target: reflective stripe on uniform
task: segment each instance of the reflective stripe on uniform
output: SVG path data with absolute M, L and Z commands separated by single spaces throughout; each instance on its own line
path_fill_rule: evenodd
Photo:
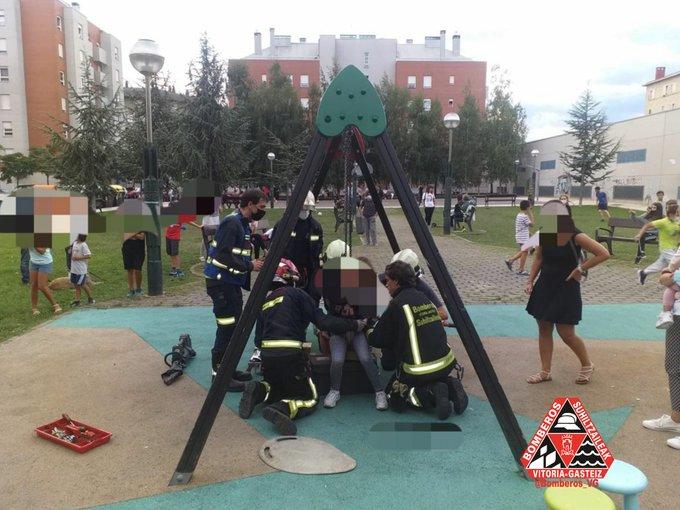
M 308 383 L 312 391 L 312 400 L 298 400 L 282 399 L 282 402 L 288 403 L 289 409 L 289 415 L 291 420 L 295 418 L 300 408 L 313 408 L 318 402 L 318 396 L 316 388 L 311 378 L 308 378 Z
M 262 348 L 293 348 L 302 349 L 303 342 L 294 340 L 262 340 Z
M 294 231 L 291 232 L 291 237 L 296 237 L 296 232 Z
M 409 391 L 408 396 L 409 401 L 415 406 L 418 407 L 422 407 L 422 405 L 420 401 L 415 393 L 415 388 L 411 388 Z
M 234 324 L 236 323 L 236 321 L 235 317 L 227 317 L 219 318 L 221 317 L 216 317 L 217 324 L 222 326 Z
M 413 359 L 414 365 L 421 365 L 421 358 L 419 350 L 418 339 L 415 322 L 412 312 L 409 305 L 403 305 L 403 309 L 407 320 L 409 331 L 409 340 Z
M 262 309 L 263 311 L 269 308 L 281 303 L 283 301 L 284 297 L 285 296 L 280 296 L 272 300 L 268 301 L 263 304 Z
M 320 237 L 319 235 L 310 235 L 310 241 L 317 241 L 321 238 Z
M 228 269 L 228 266 L 222 263 L 211 257 L 209 257 L 208 260 L 209 263 L 219 268 L 224 269 Z
M 265 381 L 260 381 L 264 386 L 266 390 L 266 395 L 265 393 L 264 401 L 267 401 L 268 398 L 271 390 L 271 388 L 270 384 Z
M 402 365 L 403 370 L 410 375 L 422 375 L 432 373 L 440 370 L 456 360 L 452 350 L 449 348 L 449 353 L 440 359 L 425 363 L 411 365 L 404 363 Z
M 213 240 L 210 244 L 211 247 L 217 247 L 217 241 L 215 240 Z
M 249 249 L 244 248 L 240 248 L 234 247 L 236 248 L 232 248 L 232 253 L 239 255 L 251 257 L 251 250 Z

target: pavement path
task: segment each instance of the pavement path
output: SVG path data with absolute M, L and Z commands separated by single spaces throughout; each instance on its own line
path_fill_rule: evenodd
M 522 290 L 527 277 L 519 276 L 507 269 L 502 260 L 513 254 L 513 250 L 476 243 L 453 234 L 449 237 L 436 236 L 435 241 L 465 304 L 523 304 L 528 299 Z M 582 286 L 583 304 L 638 303 L 642 302 L 661 303 L 661 286 L 651 277 L 644 286 L 640 286 L 637 280 L 635 269 L 615 261 L 609 261 L 590 272 L 588 279 Z M 106 303 L 104 307 L 137 306 L 191 306 L 212 305 L 206 293 L 202 281 L 198 281 L 171 294 L 132 300 L 122 299 Z M 368 257 L 377 269 L 382 268 L 390 261 L 392 254 L 382 228 L 378 225 L 379 241 L 378 247 L 354 246 L 353 255 Z M 397 216 L 390 216 L 395 234 L 402 248 L 412 248 L 422 257 L 405 218 Z M 195 275 L 200 275 L 200 265 L 191 268 Z M 426 279 L 433 285 L 432 277 L 426 274 Z M 327 236 L 324 243 L 330 242 L 331 238 Z

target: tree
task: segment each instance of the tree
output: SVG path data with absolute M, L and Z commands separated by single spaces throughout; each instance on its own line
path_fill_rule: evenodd
M 520 103 L 514 103 L 509 88 L 510 83 L 499 72 L 496 76 L 496 83 L 486 110 L 486 118 L 483 129 L 484 175 L 491 185 L 493 190 L 493 182 L 497 181 L 503 184 L 513 181 L 516 176 L 515 162 L 520 156 L 526 137 L 527 132 L 525 111 Z
M 314 82 L 310 87 L 308 92 L 309 98 L 309 103 L 308 107 L 306 111 L 307 116 L 307 120 L 309 127 L 310 132 L 314 132 L 316 128 L 315 124 L 318 111 L 322 97 L 323 93 L 320 86 Z
M 304 111 L 299 98 L 288 77 L 282 73 L 278 63 L 274 63 L 271 68 L 268 81 L 257 87 L 250 95 L 247 105 L 245 114 L 251 121 L 249 152 L 251 158 L 250 175 L 260 182 L 269 182 L 269 168 L 267 164 L 266 154 L 274 149 L 273 145 L 290 146 L 300 143 L 306 146 L 309 140 L 309 133 Z
M 408 137 L 406 141 L 410 172 L 415 180 L 436 184 L 446 167 L 445 163 L 448 149 L 448 132 L 443 123 L 443 116 L 440 103 L 436 100 L 431 103 L 429 110 L 425 109 L 422 95 L 416 95 L 411 99 L 408 109 L 409 128 Z
M 620 147 L 620 142 L 609 139 L 607 135 L 609 127 L 604 111 L 598 108 L 600 103 L 595 101 L 589 89 L 587 89 L 569 111 L 570 118 L 566 122 L 569 127 L 567 131 L 575 140 L 575 144 L 568 146 L 568 151 L 559 153 L 560 160 L 568 168 L 567 172 L 574 181 L 580 184 L 579 205 L 582 205 L 583 194 L 586 183 L 596 183 L 604 179 L 614 171 L 607 171 L 607 167 L 613 160 Z
M 35 172 L 45 175 L 47 184 L 49 184 L 50 178 L 57 170 L 57 155 L 50 151 L 50 149 L 46 147 L 34 147 L 29 150 L 29 158 L 31 161 Z
M 70 84 L 69 110 L 74 125 L 64 125 L 62 132 L 46 127 L 51 136 L 50 151 L 54 154 L 58 154 L 54 162 L 54 175 L 59 179 L 61 186 L 83 193 L 88 196 L 90 207 L 94 208 L 96 197 L 105 196 L 111 193 L 109 185 L 117 173 L 117 166 L 120 136 L 124 121 L 122 112 L 117 99 L 117 93 L 110 103 L 102 92 L 101 86 L 92 79 L 90 65 L 84 64 L 83 86 L 79 92 Z
M 482 180 L 484 163 L 483 142 L 483 119 L 475 97 L 466 88 L 464 100 L 458 111 L 460 122 L 458 127 L 453 130 L 452 159 L 452 164 L 454 171 L 454 183 L 459 188 L 467 188 L 471 186 L 479 186 Z
M 18 185 L 20 180 L 28 177 L 33 174 L 35 170 L 34 165 L 34 161 L 29 157 L 19 152 L 1 155 L 0 158 L 0 179 L 8 184 L 14 179 Z
M 234 61 L 229 67 L 227 72 L 228 84 L 228 94 L 230 98 L 234 98 L 236 104 L 247 101 L 253 89 L 253 85 L 246 64 L 242 61 Z
M 179 127 L 184 134 L 177 139 L 180 160 L 185 169 L 184 179 L 202 177 L 219 183 L 226 184 L 242 173 L 247 164 L 247 159 L 243 150 L 246 140 L 247 125 L 237 109 L 229 109 L 227 99 L 227 78 L 225 65 L 209 42 L 207 35 L 203 34 L 200 40 L 200 53 L 198 58 L 191 63 L 188 74 L 189 78 L 189 97 L 183 108 Z
M 411 166 L 411 146 L 410 142 L 411 118 L 412 113 L 409 109 L 409 104 L 411 100 L 411 96 L 406 88 L 399 87 L 384 76 L 381 81 L 380 85 L 377 87 L 377 91 L 385 110 L 387 121 L 387 132 L 391 139 L 397 154 L 412 182 L 420 178 L 420 176 L 415 175 L 415 171 Z

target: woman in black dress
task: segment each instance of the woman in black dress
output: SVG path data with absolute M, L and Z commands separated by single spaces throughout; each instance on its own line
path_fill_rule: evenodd
M 537 248 L 525 291 L 530 296 L 526 309 L 537 321 L 539 333 L 539 351 L 541 362 L 541 371 L 528 378 L 527 382 L 533 384 L 551 380 L 551 365 L 553 349 L 553 329 L 557 329 L 558 334 L 567 346 L 577 355 L 581 364 L 581 369 L 575 382 L 579 384 L 588 384 L 594 369 L 583 340 L 575 333 L 575 326 L 581 320 L 582 304 L 580 292 L 580 282 L 587 270 L 594 267 L 609 258 L 609 254 L 604 247 L 577 229 L 570 214 L 570 208 L 556 199 L 543 205 L 539 222 L 542 226 L 540 236 L 540 244 Z M 581 261 L 581 249 L 590 252 L 593 256 L 585 261 Z

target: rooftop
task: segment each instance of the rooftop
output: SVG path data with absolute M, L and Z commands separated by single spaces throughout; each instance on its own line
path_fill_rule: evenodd
M 668 79 L 673 78 L 680 76 L 680 71 L 676 71 L 678 72 L 672 73 L 670 74 L 660 78 L 652 80 L 644 84 L 643 86 L 648 86 Z

